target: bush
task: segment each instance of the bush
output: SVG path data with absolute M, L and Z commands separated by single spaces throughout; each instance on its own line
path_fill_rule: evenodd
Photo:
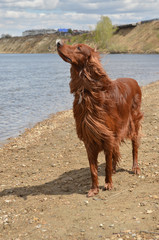
M 3 34 L 2 33 L 1 38 L 10 38 L 13 37 L 9 34 Z
M 111 38 L 113 34 L 116 30 L 113 26 L 111 20 L 110 21 L 109 17 L 105 16 L 101 16 L 101 18 L 99 22 L 97 23 L 95 31 L 95 40 L 99 48 L 105 49 L 103 48 L 108 48 L 110 41 Z

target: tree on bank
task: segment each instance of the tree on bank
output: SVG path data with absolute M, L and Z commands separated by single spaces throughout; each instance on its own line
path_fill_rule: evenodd
M 2 33 L 1 38 L 10 38 L 13 37 L 9 34 L 3 34 Z
M 95 31 L 95 40 L 99 48 L 108 48 L 110 41 L 111 38 L 113 34 L 116 30 L 113 26 L 111 21 L 109 17 L 105 16 L 101 16 L 101 18 L 99 22 L 97 23 Z

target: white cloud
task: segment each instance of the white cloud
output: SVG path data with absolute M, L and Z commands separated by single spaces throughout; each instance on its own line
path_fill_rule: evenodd
M 5 0 L 2 0 L 1 4 L 0 2 L 0 6 L 11 7 L 16 8 L 14 7 L 23 8 L 28 8 L 35 9 L 33 8 L 42 9 L 54 9 L 57 5 L 59 1 L 60 0 L 11 0 L 13 1 L 7 0 L 9 1 Z
M 43 9 L 53 9 L 57 6 L 58 2 L 58 0 L 30 0 L 26 1 L 22 0 L 24 1 L 17 1 L 15 2 L 15 6 L 20 7 L 34 8 Z
M 97 10 L 99 6 L 98 7 L 98 3 L 87 3 L 87 9 L 93 10 L 91 9 L 96 10 Z M 82 6 L 86 7 L 84 2 L 83 4 L 80 5 L 84 5 Z
M 23 11 L 8 11 L 5 13 L 5 17 L 8 18 L 16 19 L 23 18 L 28 18 L 26 19 L 31 18 L 36 18 L 37 16 L 37 14 L 35 13 L 30 13 Z

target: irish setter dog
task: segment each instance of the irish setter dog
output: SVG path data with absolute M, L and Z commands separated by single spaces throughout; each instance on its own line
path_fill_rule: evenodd
M 71 71 L 70 91 L 74 96 L 73 111 L 76 124 L 77 135 L 84 143 L 86 148 L 90 167 L 92 182 L 92 186 L 88 193 L 88 198 L 99 193 L 98 176 L 98 165 L 97 159 L 99 151 L 104 151 L 106 160 L 105 177 L 105 189 L 109 190 L 113 187 L 112 182 L 112 172 L 116 172 L 116 166 L 120 158 L 119 145 L 125 139 L 131 139 L 132 143 L 133 165 L 132 169 L 135 174 L 140 174 L 140 169 L 138 165 L 138 157 L 139 135 L 140 122 L 143 116 L 143 115 L 140 109 L 141 105 L 141 90 L 136 80 L 129 78 L 122 78 L 112 81 L 108 76 L 102 67 L 98 53 L 90 47 L 84 44 L 79 44 L 71 46 L 63 43 L 60 39 L 56 41 L 58 53 L 63 60 L 71 64 Z

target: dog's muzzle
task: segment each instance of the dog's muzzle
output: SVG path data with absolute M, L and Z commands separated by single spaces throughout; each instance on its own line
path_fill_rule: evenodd
M 57 48 L 60 48 L 58 47 L 63 46 L 63 43 L 61 39 L 57 39 L 56 42 Z

